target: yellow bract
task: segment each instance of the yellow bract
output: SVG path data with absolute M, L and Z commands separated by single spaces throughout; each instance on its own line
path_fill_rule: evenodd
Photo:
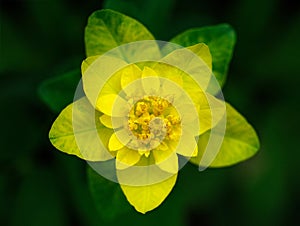
M 130 65 L 115 74 L 121 74 L 121 82 L 122 90 L 119 92 L 124 92 L 126 96 L 119 96 L 115 94 L 110 94 L 100 95 L 98 108 L 105 114 L 99 119 L 109 128 L 118 129 L 110 138 L 108 147 L 110 151 L 117 151 L 121 149 L 125 146 L 137 152 L 126 152 L 127 154 L 136 153 L 148 157 L 153 154 L 155 162 L 158 163 L 169 158 L 171 162 L 175 160 L 170 157 L 173 153 L 177 153 L 187 157 L 195 156 L 196 141 L 194 136 L 199 134 L 190 133 L 189 129 L 192 127 L 193 121 L 187 114 L 182 114 L 185 118 L 184 122 L 181 120 L 180 115 L 172 104 L 176 99 L 180 100 L 178 89 L 169 89 L 172 85 L 166 82 L 161 81 L 158 75 L 162 72 L 159 67 L 152 69 L 146 66 L 141 70 L 136 66 Z M 118 109 L 124 109 L 131 105 L 129 112 L 127 110 L 127 117 L 124 117 L 124 126 L 120 129 L 114 127 L 113 123 L 114 119 L 109 117 L 115 114 L 114 105 L 117 105 Z M 137 163 L 136 158 L 126 158 L 123 163 L 131 166 Z M 171 165 L 175 163 L 168 164 L 164 163 L 163 170 L 173 171 Z M 161 90 L 167 90 L 169 93 L 164 93 L 164 97 L 160 96 Z M 166 169 L 167 164 L 170 166 L 170 170 Z M 130 75 L 127 73 L 136 73 L 136 75 Z M 184 112 L 190 112 L 186 108 Z M 181 128 L 183 123 L 185 130 Z M 123 158 L 118 159 L 121 163 Z M 124 76 L 129 76 L 128 80 Z

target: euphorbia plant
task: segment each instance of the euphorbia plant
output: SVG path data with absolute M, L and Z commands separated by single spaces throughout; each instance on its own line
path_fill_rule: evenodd
M 175 184 L 180 168 L 189 161 L 203 170 L 208 167 L 222 167 L 232 165 L 248 158 L 255 154 L 259 148 L 259 141 L 253 128 L 232 106 L 224 101 L 221 90 L 225 80 L 235 41 L 235 35 L 231 27 L 225 24 L 210 27 L 191 29 L 166 42 L 155 40 L 151 33 L 138 21 L 112 10 L 99 10 L 90 16 L 85 34 L 85 41 L 87 58 L 82 62 L 82 82 L 84 93 L 79 88 L 75 94 L 74 102 L 63 109 L 53 124 L 49 134 L 50 141 L 60 151 L 74 155 L 88 162 L 93 169 L 106 178 L 118 183 L 130 204 L 139 212 L 145 213 L 158 207 L 166 198 Z

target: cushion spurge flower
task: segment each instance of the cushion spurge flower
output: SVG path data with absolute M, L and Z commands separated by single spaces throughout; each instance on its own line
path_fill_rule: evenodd
M 49 134 L 50 140 L 55 147 L 63 152 L 75 155 L 85 160 L 100 174 L 106 178 L 119 183 L 129 203 L 134 206 L 137 211 L 144 213 L 158 207 L 165 199 L 174 187 L 180 168 L 189 161 L 201 167 L 230 165 L 245 159 L 254 154 L 258 147 L 257 136 L 252 128 L 239 113 L 215 95 L 221 96 L 218 82 L 213 75 L 212 66 L 212 57 L 207 45 L 200 43 L 185 48 L 169 43 L 161 43 L 157 41 L 141 41 L 145 37 L 124 44 L 90 56 L 82 64 L 82 82 L 84 93 L 80 93 L 80 85 L 75 95 L 75 101 L 63 110 L 53 124 Z M 127 22 L 128 29 L 137 29 L 140 24 L 134 20 L 123 15 L 107 10 L 103 10 L 91 17 L 90 21 L 97 24 L 102 24 L 96 19 L 104 18 L 108 21 L 110 16 Z M 231 145 L 241 124 L 241 141 L 236 145 Z M 245 154 L 233 158 L 240 149 L 245 150 Z M 230 144 L 232 149 L 232 154 L 226 155 Z M 231 135 L 230 139 L 225 138 L 227 134 Z M 244 132 L 248 136 L 243 139 Z

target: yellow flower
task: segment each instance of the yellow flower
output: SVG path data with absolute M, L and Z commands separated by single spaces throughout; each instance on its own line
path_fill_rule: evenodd
M 144 213 L 158 207 L 166 198 L 175 184 L 179 170 L 188 162 L 196 164 L 200 171 L 208 167 L 220 167 L 229 166 L 245 160 L 255 154 L 259 148 L 259 140 L 252 126 L 230 105 L 224 101 L 219 83 L 223 85 L 235 41 L 235 34 L 232 28 L 226 24 L 210 27 L 191 29 L 173 38 L 170 43 L 155 40 L 152 34 L 141 24 L 133 19 L 112 10 L 99 10 L 90 16 L 85 32 L 86 53 L 88 57 L 82 64 L 82 77 L 74 96 L 74 102 L 62 110 L 53 124 L 49 134 L 50 141 L 60 151 L 77 156 L 85 160 L 100 175 L 119 184 L 127 199 L 137 211 Z M 214 76 L 212 72 L 212 57 L 206 44 L 195 44 L 200 40 L 209 43 L 214 57 Z M 190 47 L 184 48 L 173 43 Z
M 199 136 L 209 130 L 217 129 L 218 135 L 225 132 L 224 116 L 226 113 L 224 101 L 215 98 L 213 94 L 220 89 L 214 81 L 211 70 L 211 57 L 207 46 L 203 44 L 198 44 L 187 49 L 172 46 L 163 57 L 157 53 L 156 42 L 144 41 L 133 47 L 129 44 L 116 49 L 105 55 L 89 57 L 82 63 L 83 88 L 86 95 L 64 109 L 53 125 L 50 132 L 50 140 L 55 147 L 64 152 L 75 155 L 92 163 L 99 166 L 93 168 L 107 178 L 120 183 L 122 189 L 128 200 L 139 212 L 144 213 L 153 209 L 160 205 L 172 189 L 175 184 L 179 169 L 192 157 L 196 157 L 198 153 L 197 141 Z M 214 157 L 222 140 L 209 146 L 215 150 L 204 156 L 202 166 L 207 167 Z M 113 164 L 104 167 L 104 162 L 109 162 L 113 159 Z

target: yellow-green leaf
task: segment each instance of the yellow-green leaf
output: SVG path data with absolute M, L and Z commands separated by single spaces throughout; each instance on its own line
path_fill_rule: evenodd
M 187 49 L 191 50 L 193 52 L 201 58 L 207 65 L 211 70 L 212 68 L 212 58 L 211 54 L 207 45 L 203 43 L 200 43 L 192 46 L 188 46 Z
M 245 160 L 251 157 L 258 151 L 259 147 L 259 140 L 254 129 L 252 127 L 241 114 L 236 111 L 232 106 L 227 103 L 226 108 L 227 115 L 226 130 L 223 142 L 219 151 L 215 158 L 209 167 L 220 167 L 229 166 Z M 208 131 L 200 136 L 198 143 L 198 156 L 189 160 L 196 165 L 199 165 L 201 159 L 205 151 L 210 134 L 210 131 Z
M 176 76 L 181 75 L 184 82 L 185 83 L 189 81 L 189 87 L 198 90 L 203 89 L 201 90 L 206 91 L 210 85 L 210 81 L 212 77 L 212 72 L 210 66 L 211 59 L 210 58 L 210 54 L 207 47 L 201 43 L 187 48 L 183 48 L 177 49 L 171 52 L 162 58 L 161 62 L 170 65 L 176 65 L 177 71 L 174 66 L 169 66 L 169 70 L 173 70 Z M 157 70 L 159 65 L 155 65 L 155 70 Z M 190 87 L 192 82 L 194 83 L 193 87 Z M 201 85 L 200 88 L 197 84 Z M 197 79 L 197 83 L 195 81 Z
M 83 61 L 81 65 L 81 70 L 83 76 L 85 72 L 90 65 L 101 56 L 98 55 L 96 56 L 87 57 L 84 61 Z
M 106 9 L 95 11 L 88 19 L 88 24 L 85 30 L 85 40 L 86 50 L 87 56 L 101 55 L 110 50 L 123 44 L 137 41 L 146 40 L 154 40 L 153 36 L 141 23 L 136 20 L 118 12 L 112 10 Z
M 218 25 L 191 29 L 183 32 L 172 39 L 171 42 L 173 42 L 186 47 L 200 43 L 204 43 L 208 45 L 210 51 L 212 56 L 212 60 L 213 72 L 221 86 L 223 86 L 225 82 L 227 72 L 232 55 L 234 46 L 235 45 L 236 37 L 235 32 L 231 26 L 227 24 L 220 24 Z
M 68 154 L 76 155 L 80 158 L 91 161 L 105 161 L 114 157 L 109 153 L 105 147 L 107 147 L 109 139 L 113 131 L 103 126 L 100 122 L 99 118 L 101 114 L 95 110 L 88 101 L 86 97 L 81 99 L 69 105 L 62 111 L 53 124 L 49 133 L 49 138 L 52 144 L 59 150 Z
M 121 185 L 121 187 L 126 197 L 130 204 L 134 206 L 134 207 L 138 212 L 145 213 L 154 209 L 160 205 L 166 198 L 171 191 L 173 187 L 175 184 L 177 177 L 177 173 L 166 180 L 156 184 L 146 185 L 148 186 L 135 186 Z

